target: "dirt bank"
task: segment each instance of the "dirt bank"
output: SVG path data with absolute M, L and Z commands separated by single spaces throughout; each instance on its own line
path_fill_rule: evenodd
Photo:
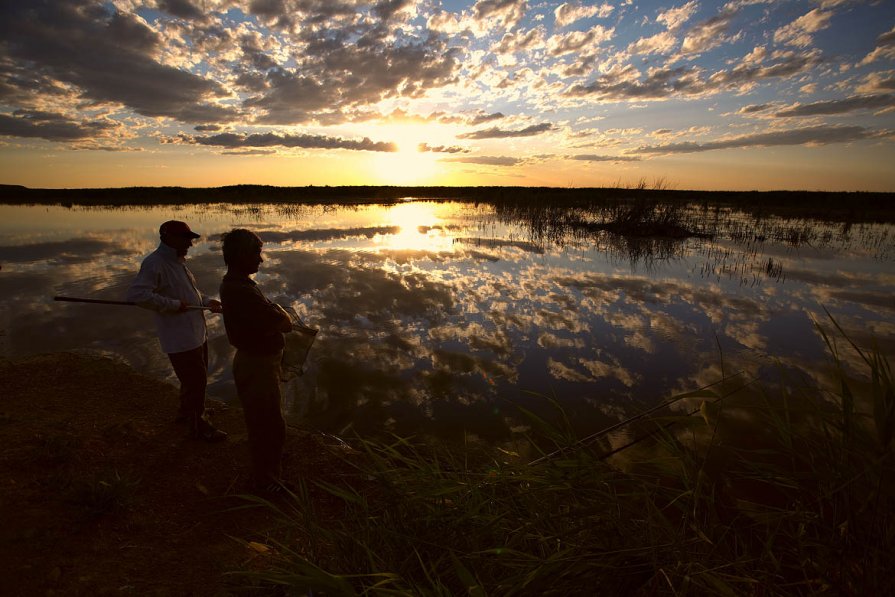
M 178 396 L 174 387 L 140 375 L 126 365 L 104 358 L 72 354 L 51 354 L 15 361 L 0 361 L 0 562 L 4 595 L 88 595 L 107 594 L 164 595 L 217 595 L 239 593 L 240 581 L 226 573 L 264 566 L 264 548 L 248 546 L 242 540 L 263 544 L 281 531 L 270 512 L 261 508 L 232 510 L 248 503 L 238 495 L 247 490 L 248 451 L 241 409 L 236 407 L 215 413 L 214 424 L 231 434 L 228 442 L 211 445 L 187 439 L 185 428 L 173 422 Z M 338 444 L 315 434 L 289 428 L 285 477 L 294 482 L 302 478 L 344 483 L 352 470 L 343 460 Z M 325 513 L 328 507 L 324 494 L 311 494 Z

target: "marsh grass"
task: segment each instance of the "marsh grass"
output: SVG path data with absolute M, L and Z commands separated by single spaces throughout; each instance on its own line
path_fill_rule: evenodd
M 878 351 L 861 349 L 846 338 L 846 349 L 857 351 L 869 382 L 847 371 L 831 332 L 844 336 L 833 321 L 833 330 L 817 325 L 831 350 L 837 381 L 832 389 L 745 386 L 726 393 L 701 392 L 698 416 L 670 415 L 658 420 L 649 438 L 607 460 L 604 446 L 580 443 L 568 425 L 553 426 L 529 412 L 532 446 L 554 445 L 556 455 L 533 465 L 510 449 L 483 453 L 404 437 L 382 442 L 358 439 L 358 479 L 340 484 L 305 484 L 287 504 L 260 503 L 277 510 L 288 531 L 274 545 L 265 566 L 237 575 L 260 586 L 338 595 L 369 594 L 481 595 L 660 594 L 687 595 L 894 594 L 895 576 L 889 562 L 895 541 L 895 480 L 891 445 L 895 428 L 895 396 L 889 364 Z M 343 506 L 338 516 L 323 516 L 316 512 L 311 492 L 322 491 Z M 874 406 L 868 414 L 855 407 L 867 399 Z

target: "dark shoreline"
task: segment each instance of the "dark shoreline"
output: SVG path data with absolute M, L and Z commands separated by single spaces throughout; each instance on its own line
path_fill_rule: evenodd
M 761 215 L 774 215 L 854 221 L 895 222 L 895 193 L 865 192 L 777 191 L 708 191 L 632 188 L 577 188 L 482 186 L 477 187 L 427 186 L 321 186 L 283 187 L 263 185 L 238 185 L 202 188 L 162 186 L 156 187 L 42 189 L 13 185 L 0 185 L 0 205 L 141 206 L 230 203 L 317 204 L 367 204 L 396 202 L 407 198 L 482 202 L 491 204 L 518 203 L 556 207 L 571 207 L 623 201 L 640 201 L 674 203 L 701 203 L 706 206 L 734 207 Z

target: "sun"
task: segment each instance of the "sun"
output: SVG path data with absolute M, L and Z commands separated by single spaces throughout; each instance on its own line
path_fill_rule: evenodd
M 420 151 L 422 144 L 431 144 L 434 130 L 431 126 L 415 124 L 392 124 L 381 128 L 381 136 L 397 145 L 398 152 L 378 153 L 371 161 L 372 177 L 381 184 L 406 185 L 422 185 L 431 184 L 434 178 L 440 173 L 441 167 L 437 154 L 430 151 Z

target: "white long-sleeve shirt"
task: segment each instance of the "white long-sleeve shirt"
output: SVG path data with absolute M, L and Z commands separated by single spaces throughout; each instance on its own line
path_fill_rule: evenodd
M 206 341 L 207 333 L 204 311 L 196 309 L 179 312 L 181 300 L 190 305 L 199 306 L 208 306 L 208 301 L 198 289 L 193 275 L 186 266 L 184 258 L 178 256 L 175 249 L 163 243 L 143 260 L 140 270 L 127 292 L 127 300 L 154 311 L 158 337 L 163 352 L 170 354 L 194 349 L 200 346 Z

